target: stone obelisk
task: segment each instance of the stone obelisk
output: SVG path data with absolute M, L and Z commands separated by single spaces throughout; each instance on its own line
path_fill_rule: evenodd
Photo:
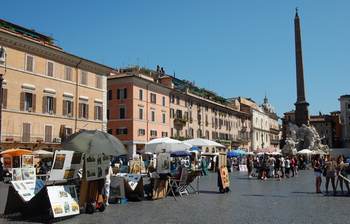
M 297 92 L 297 101 L 295 104 L 295 121 L 298 126 L 300 126 L 304 124 L 307 125 L 309 124 L 309 115 L 308 108 L 309 104 L 306 100 L 305 93 L 304 81 L 303 66 L 302 53 L 301 36 L 300 19 L 298 14 L 298 10 L 296 8 L 296 12 L 294 20 L 295 34 L 295 43 L 296 65 L 296 70 Z

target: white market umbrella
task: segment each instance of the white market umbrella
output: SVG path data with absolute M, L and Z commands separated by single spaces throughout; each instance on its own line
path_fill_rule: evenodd
M 311 152 L 313 153 L 311 154 L 318 155 L 324 155 L 327 153 L 321 150 L 316 150 Z
M 148 142 L 145 146 L 145 152 L 158 153 L 164 152 L 173 153 L 173 152 L 189 150 L 192 146 L 193 145 L 182 142 L 178 140 L 173 139 L 166 137 L 164 138 L 160 138 L 154 139 Z
M 220 147 L 225 148 L 225 146 L 214 141 L 213 141 L 206 139 L 198 138 L 194 138 L 196 139 L 192 139 L 183 141 L 184 142 L 192 145 L 194 146 L 203 147 L 207 146 L 205 147 Z
M 297 152 L 297 154 L 312 154 L 314 153 L 310 150 L 308 149 L 304 149 L 302 150 Z
M 36 150 L 32 152 L 32 154 L 40 157 L 53 157 L 53 152 L 48 151 L 44 150 Z

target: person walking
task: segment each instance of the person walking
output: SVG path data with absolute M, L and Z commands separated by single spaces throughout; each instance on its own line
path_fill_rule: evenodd
M 280 158 L 281 157 L 277 156 L 275 164 L 275 177 L 279 179 L 280 179 L 280 171 L 281 163 Z
M 313 163 L 314 172 L 316 180 L 315 183 L 316 181 L 316 193 L 322 193 L 320 189 L 322 180 L 322 176 L 321 178 L 322 173 L 320 157 L 318 156 L 317 155 Z
M 328 190 L 329 182 L 331 181 L 332 186 L 333 190 L 333 194 L 336 195 L 335 177 L 336 173 L 336 162 L 335 162 L 333 157 L 331 158 L 328 154 L 327 159 L 327 161 L 325 163 L 326 181 L 325 185 L 326 189 L 326 192 L 327 196 L 329 192 Z
M 287 157 L 285 161 L 285 175 L 288 179 L 289 178 L 290 170 L 290 165 L 291 165 L 289 157 Z
M 280 160 L 281 166 L 281 178 L 284 178 L 285 176 L 285 161 L 284 157 L 281 157 L 281 162 Z
M 344 193 L 343 186 L 343 182 L 345 182 L 346 187 L 348 191 L 348 194 L 350 194 L 349 184 L 347 180 L 343 179 L 346 178 L 347 178 L 347 174 L 346 170 L 349 165 L 345 163 L 344 162 L 344 158 L 341 154 L 337 159 L 337 184 L 339 181 L 340 188 L 343 195 Z
M 252 178 L 253 163 L 252 159 L 250 155 L 248 155 L 247 160 L 247 164 L 246 162 L 247 166 L 248 174 L 248 178 Z

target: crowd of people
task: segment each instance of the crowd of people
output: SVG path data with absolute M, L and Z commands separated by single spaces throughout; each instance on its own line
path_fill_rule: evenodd
M 277 178 L 279 181 L 283 178 L 288 178 L 293 177 L 297 175 L 299 169 L 305 169 L 307 161 L 304 156 L 288 156 L 284 157 L 280 155 L 272 155 L 265 154 L 258 156 L 253 156 L 251 155 L 247 156 L 246 162 L 248 173 L 248 177 L 251 178 L 255 177 L 262 180 L 266 180 L 269 178 Z
M 344 194 L 344 183 L 347 189 L 347 194 L 350 194 L 349 181 L 347 177 L 350 172 L 349 163 L 347 163 L 343 155 L 338 156 L 336 160 L 335 157 L 331 157 L 328 155 L 324 157 L 324 158 L 320 156 L 316 156 L 313 160 L 312 164 L 314 169 L 315 177 L 316 189 L 316 193 L 322 193 L 321 189 L 322 177 L 325 177 L 325 192 L 328 196 L 329 192 L 329 183 L 331 182 L 332 187 L 333 191 L 333 195 L 337 195 L 337 188 L 339 183 L 340 189 L 342 194 Z

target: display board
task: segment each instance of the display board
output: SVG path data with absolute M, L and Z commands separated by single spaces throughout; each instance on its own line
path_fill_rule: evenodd
M 159 153 L 157 156 L 157 173 L 166 174 L 166 173 L 170 173 L 170 154 L 168 153 Z
M 28 180 L 34 180 L 35 182 L 36 177 L 36 173 L 35 168 L 13 168 L 11 169 L 12 179 L 13 181 Z
M 43 181 L 39 179 L 37 180 L 27 180 L 11 181 L 11 184 L 18 194 L 19 194 L 23 201 L 27 202 L 31 200 L 44 186 L 45 185 Z
M 85 155 L 86 178 L 88 181 L 102 179 L 107 175 L 109 171 L 110 161 L 110 157 L 105 155 L 99 154 L 97 155 Z
M 239 165 L 239 171 L 242 172 L 247 172 L 248 171 L 247 166 L 248 165 Z
M 218 156 L 218 166 L 219 168 L 223 167 L 227 167 L 227 155 L 225 154 L 221 154 L 221 152 Z
M 71 151 L 64 150 L 60 150 L 55 152 L 54 160 L 52 168 L 50 174 L 50 181 L 65 180 L 73 179 L 78 177 L 78 172 L 80 171 L 78 170 L 82 168 L 82 153 L 79 153 Z
M 229 187 L 230 183 L 228 169 L 227 171 L 227 167 L 224 167 L 220 168 L 220 175 L 223 188 L 225 188 Z
M 76 215 L 80 213 L 80 209 L 78 203 L 77 195 L 76 190 L 74 185 L 66 185 L 64 186 L 49 186 L 47 187 L 47 191 L 51 206 L 54 218 L 62 217 L 67 216 Z

